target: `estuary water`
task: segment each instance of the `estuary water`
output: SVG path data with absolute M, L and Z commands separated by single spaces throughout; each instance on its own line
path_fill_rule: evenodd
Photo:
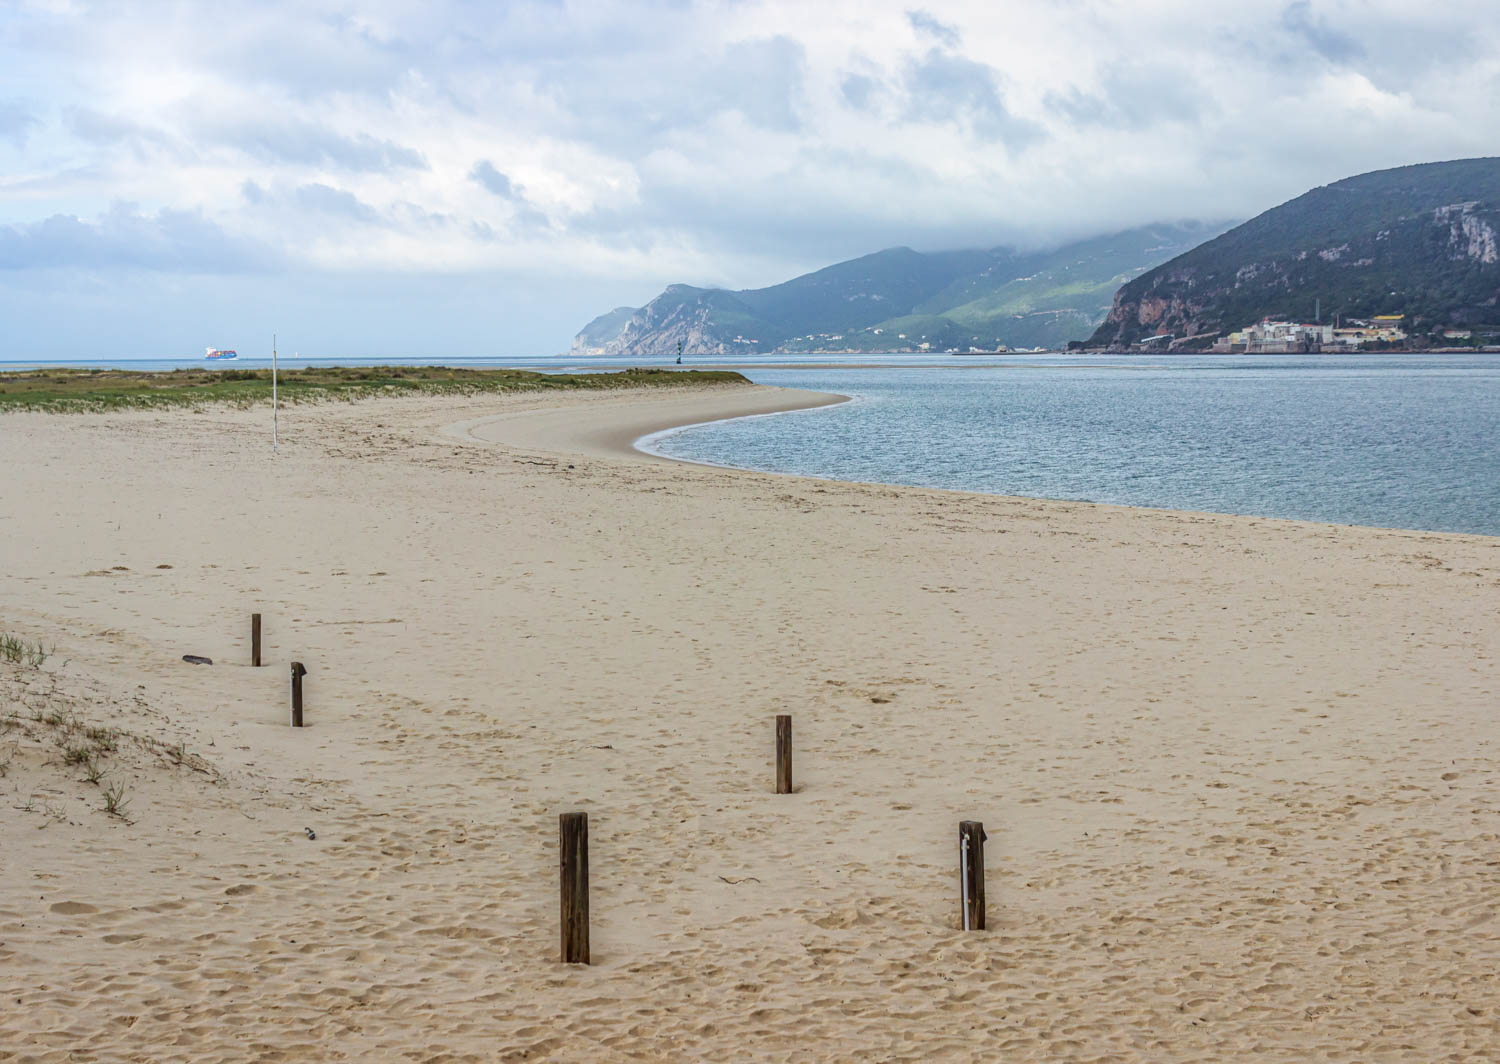
M 663 434 L 645 445 L 673 457 L 767 471 L 1016 495 L 1400 528 L 1500 535 L 1500 355 L 1272 356 L 1134 356 L 1113 359 L 1025 356 L 919 368 L 748 369 L 745 374 L 759 383 L 841 392 L 856 401 L 830 408 L 696 426 Z
M 861 355 L 689 356 L 682 368 L 736 367 L 758 383 L 840 392 L 857 400 L 837 407 L 679 429 L 650 441 L 649 448 L 674 457 L 767 471 L 1016 495 L 1500 536 L 1500 355 L 1229 356 Z M 529 368 L 549 372 L 587 372 L 635 366 L 674 366 L 672 358 L 450 357 L 424 358 L 283 358 L 282 367 L 391 364 Z M 226 363 L 206 363 L 202 358 L 72 363 L 66 365 L 158 370 L 268 367 L 270 360 L 246 357 Z M 59 362 L 0 361 L 0 373 Z

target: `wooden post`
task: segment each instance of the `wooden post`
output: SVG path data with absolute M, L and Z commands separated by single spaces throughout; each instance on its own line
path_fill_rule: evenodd
M 578 812 L 560 814 L 559 836 L 561 888 L 560 893 L 561 941 L 561 961 L 566 964 L 590 964 L 589 920 L 588 841 L 587 813 Z
M 961 925 L 964 930 L 985 930 L 986 908 L 984 878 L 983 845 L 986 838 L 982 823 L 977 821 L 961 821 L 959 828 L 959 839 L 961 894 Z
M 261 667 L 261 633 L 262 629 L 260 613 L 253 613 L 251 621 L 251 663 L 252 667 Z
M 777 715 L 776 720 L 776 794 L 789 794 L 793 792 L 792 755 L 792 728 L 790 715 Z
M 302 677 L 307 671 L 301 662 L 292 662 L 290 667 L 291 697 L 291 727 L 303 727 Z

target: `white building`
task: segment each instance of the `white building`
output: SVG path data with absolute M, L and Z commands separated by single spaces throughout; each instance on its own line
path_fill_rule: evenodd
M 1355 322 L 1344 328 L 1323 324 L 1309 324 L 1267 319 L 1233 333 L 1215 343 L 1211 349 L 1214 353 L 1253 353 L 1345 352 L 1358 350 L 1366 343 L 1377 341 L 1397 341 L 1405 339 L 1405 333 L 1399 328 L 1400 316 L 1384 316 L 1371 323 Z

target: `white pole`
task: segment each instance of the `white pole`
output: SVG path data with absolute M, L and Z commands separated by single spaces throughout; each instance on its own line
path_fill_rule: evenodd
M 279 432 L 277 402 L 277 368 L 276 337 L 273 333 L 273 453 L 279 453 Z

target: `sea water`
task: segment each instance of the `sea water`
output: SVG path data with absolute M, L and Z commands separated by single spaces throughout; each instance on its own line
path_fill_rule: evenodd
M 1016 495 L 1405 528 L 1500 535 L 1500 355 L 1383 355 L 1129 356 L 856 354 L 685 358 L 683 369 L 733 365 L 760 383 L 844 393 L 857 401 L 829 408 L 687 428 L 653 440 L 649 447 L 674 457 L 768 471 Z M 529 368 L 554 372 L 585 372 L 635 366 L 675 366 L 674 358 L 579 359 L 575 357 L 283 358 L 282 367 L 391 364 Z M 245 358 L 217 363 L 198 359 L 60 364 L 140 369 L 268 367 L 269 360 Z M 0 362 L 0 372 L 61 363 Z M 835 364 L 822 370 L 789 368 L 813 362 Z
M 1106 359 L 1026 356 L 963 368 L 958 357 L 919 368 L 753 369 L 746 374 L 760 383 L 844 393 L 856 401 L 823 409 L 716 423 L 668 433 L 650 442 L 649 448 L 674 457 L 760 470 L 1014 495 L 1401 528 L 1500 535 L 1500 355 L 1137 356 Z

